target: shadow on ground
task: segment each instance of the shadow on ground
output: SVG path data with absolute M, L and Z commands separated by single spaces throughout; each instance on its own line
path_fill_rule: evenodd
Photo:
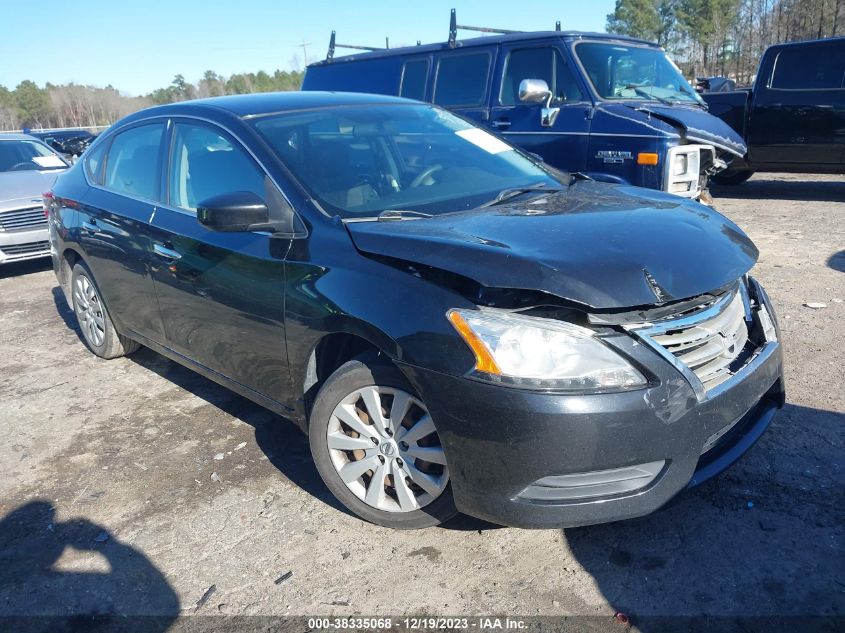
M 840 272 L 845 272 L 845 249 L 834 254 L 828 259 L 827 264 L 831 269 L 836 270 Z
M 845 182 L 783 180 L 754 178 L 738 186 L 721 186 L 714 183 L 710 189 L 714 198 L 760 199 L 778 199 L 782 200 L 830 202 L 845 202 Z
M 228 414 L 254 427 L 256 443 L 270 461 L 287 479 L 324 503 L 341 512 L 352 515 L 331 493 L 323 482 L 313 462 L 307 437 L 296 424 L 280 416 L 179 364 L 174 362 L 147 348 L 143 347 L 128 358 L 145 369 L 153 372 Z M 68 304 L 61 289 L 57 286 L 52 289 L 53 298 L 57 312 L 67 328 L 75 332 L 83 345 L 82 336 L 72 309 Z M 473 531 L 495 529 L 500 527 L 472 517 L 459 516 L 443 525 L 444 528 L 460 531 Z
M 34 500 L 16 508 L 0 519 L 0 630 L 25 633 L 94 630 L 144 631 L 150 633 L 167 630 L 179 614 L 179 599 L 161 572 L 139 551 L 117 540 L 103 527 L 79 518 L 63 522 L 56 522 L 56 510 L 48 501 Z
M 0 265 L 0 279 L 20 276 L 52 270 L 52 261 L 50 257 L 42 258 L 11 263 Z
M 614 610 L 628 614 L 642 632 L 689 630 L 841 631 L 845 625 L 845 555 L 843 551 L 845 492 L 841 443 L 844 414 L 791 405 L 779 413 L 779 424 L 742 461 L 717 478 L 683 494 L 663 509 L 646 517 L 616 523 L 562 530 L 568 549 L 589 574 Z M 803 451 L 807 457 L 794 458 Z

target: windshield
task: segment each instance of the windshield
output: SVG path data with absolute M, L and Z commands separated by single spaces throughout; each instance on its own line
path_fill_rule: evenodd
M 575 47 L 575 51 L 597 93 L 604 99 L 630 99 L 701 103 L 703 101 L 684 78 L 679 70 L 660 49 L 622 46 L 614 44 L 594 43 L 580 43 Z
M 374 216 L 385 210 L 413 210 L 429 214 L 458 211 L 476 207 L 496 197 L 503 189 L 524 187 L 561 188 L 562 174 L 533 161 L 498 138 L 435 106 L 397 104 L 393 105 L 348 106 L 258 117 L 253 125 L 299 181 L 326 210 L 346 218 Z
M 0 140 L 0 172 L 43 170 L 64 169 L 68 167 L 67 163 L 58 156 L 47 146 L 37 141 L 19 140 Z

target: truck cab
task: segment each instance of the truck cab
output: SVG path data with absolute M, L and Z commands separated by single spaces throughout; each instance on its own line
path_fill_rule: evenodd
M 717 177 L 719 184 L 740 184 L 756 171 L 776 171 L 806 173 L 840 173 L 845 171 L 845 37 L 781 44 L 767 48 L 762 57 L 754 85 L 750 88 L 729 92 L 707 93 L 703 95 L 713 114 L 719 116 L 746 139 L 748 150 L 746 155 L 732 162 L 727 170 Z
M 523 32 L 499 31 L 493 36 L 457 40 L 457 28 L 492 31 L 488 29 L 456 26 L 454 12 L 448 42 L 391 49 L 374 49 L 338 58 L 333 55 L 338 45 L 333 32 L 327 58 L 308 67 L 301 89 L 380 93 L 435 103 L 474 121 L 555 167 L 572 172 L 580 172 L 598 180 L 642 186 L 696 199 L 706 190 L 709 177 L 724 168 L 729 160 L 743 157 L 747 151 L 741 137 L 724 122 L 710 115 L 701 99 L 660 47 L 642 40 L 615 35 L 561 31 Z

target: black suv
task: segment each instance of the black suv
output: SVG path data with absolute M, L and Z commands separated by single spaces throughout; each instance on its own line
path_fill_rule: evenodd
M 783 402 L 782 359 L 774 313 L 763 289 L 748 275 L 758 251 L 737 226 L 702 204 L 652 190 L 602 183 L 554 170 L 482 129 L 436 106 L 385 96 L 314 92 L 228 97 L 163 106 L 134 114 L 113 126 L 55 186 L 48 210 L 55 271 L 75 311 L 88 348 L 102 358 L 115 358 L 144 345 L 295 421 L 308 431 L 314 460 L 327 486 L 349 509 L 367 520 L 394 527 L 419 527 L 443 522 L 458 511 L 515 526 L 566 526 L 614 520 L 652 512 L 682 490 L 724 470 L 758 438 Z

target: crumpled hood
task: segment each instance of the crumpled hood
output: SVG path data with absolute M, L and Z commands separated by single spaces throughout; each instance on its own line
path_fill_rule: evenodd
M 33 170 L 25 171 L 0 172 L 0 208 L 17 208 L 22 200 L 40 202 L 43 193 L 50 190 L 58 175 L 66 170 L 58 170 L 42 171 Z
M 437 268 L 467 277 L 489 287 L 528 289 L 547 293 L 598 309 L 628 308 L 688 298 L 725 286 L 747 272 L 755 263 L 759 252 L 747 236 L 731 221 L 704 205 L 659 192 L 622 185 L 578 181 L 566 190 L 518 203 L 416 220 L 351 222 L 346 225 L 358 250 Z
M 746 156 L 747 148 L 743 139 L 724 121 L 703 109 L 695 107 L 677 106 L 663 106 L 651 103 L 639 105 L 627 104 L 631 108 L 643 113 L 652 115 L 668 123 L 681 127 L 684 131 L 684 135 L 689 141 L 710 144 L 740 157 Z

